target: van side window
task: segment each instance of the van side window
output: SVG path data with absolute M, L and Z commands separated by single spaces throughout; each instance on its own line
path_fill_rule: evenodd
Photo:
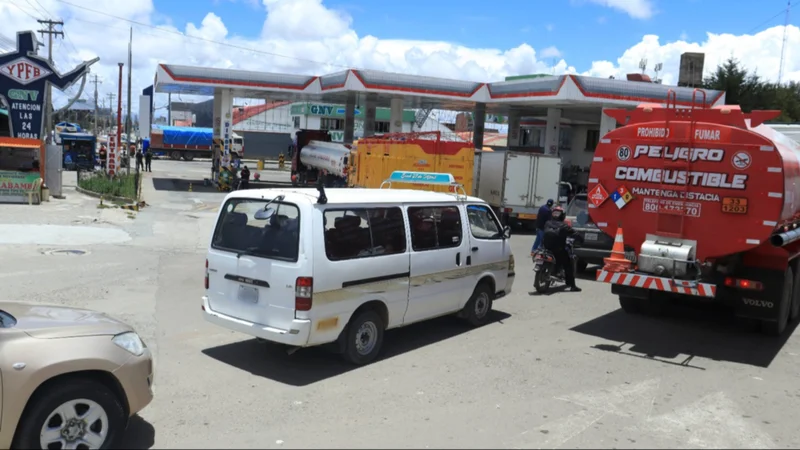
M 478 239 L 500 239 L 502 236 L 502 228 L 492 212 L 486 205 L 468 205 L 467 212 L 472 236 Z
M 343 210 L 326 210 L 324 214 L 325 230 L 325 244 L 326 254 L 329 260 L 334 261 L 385 255 L 404 253 L 406 249 L 405 227 L 401 210 L 398 206 L 389 208 L 363 208 Z
M 436 249 L 457 247 L 461 244 L 462 236 L 462 220 L 459 209 L 453 205 L 449 207 L 408 207 L 408 213 L 411 229 L 412 247 L 414 251 L 422 251 Z

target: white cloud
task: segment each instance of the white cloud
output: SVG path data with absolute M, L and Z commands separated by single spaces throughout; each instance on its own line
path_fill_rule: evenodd
M 554 46 L 550 46 L 545 48 L 541 50 L 540 55 L 543 58 L 556 58 L 561 56 L 561 52 L 555 47 Z
M 747 67 L 770 79 L 777 79 L 783 26 L 776 26 L 753 35 L 707 34 L 702 42 L 666 41 L 654 35 L 646 35 L 618 57 L 603 55 L 590 64 L 575 65 L 573 61 L 559 59 L 553 67 L 554 58 L 562 58 L 556 48 L 536 48 L 524 43 L 509 49 L 470 48 L 447 42 L 387 39 L 359 35 L 356 30 L 358 25 L 345 13 L 327 8 L 318 0 L 262 0 L 261 13 L 265 17 L 263 31 L 257 39 L 246 39 L 236 35 L 234 23 L 225 24 L 217 15 L 209 12 L 199 24 L 189 24 L 181 31 L 155 9 L 151 0 L 106 0 L 102 5 L 92 0 L 68 0 L 86 8 L 97 9 L 157 28 L 135 25 L 51 0 L 38 0 L 53 17 L 63 18 L 68 39 L 57 41 L 55 60 L 60 68 L 72 68 L 81 61 L 97 56 L 102 59 L 92 71 L 101 77 L 100 99 L 108 92 L 117 92 L 118 62 L 127 60 L 128 26 L 134 26 L 133 111 L 137 111 L 138 96 L 143 88 L 152 84 L 156 65 L 165 62 L 169 63 L 290 73 L 325 74 L 349 67 L 480 81 L 502 80 L 507 75 L 538 73 L 576 73 L 604 77 L 638 71 L 639 59 L 646 58 L 652 68 L 658 62 L 663 63 L 662 77 L 665 84 L 675 84 L 677 76 L 680 54 L 687 51 L 706 52 L 706 73 L 732 55 Z M 783 79 L 800 80 L 800 28 L 789 26 Z M 7 0 L 0 0 L 0 18 L 20 30 L 39 30 L 39 25 L 20 8 L 39 16 L 27 6 L 14 6 Z M 609 0 L 603 3 L 611 7 L 626 4 L 634 11 L 633 4 L 647 3 Z M 13 39 L 14 35 L 6 28 L 1 34 Z M 162 106 L 166 99 L 158 98 L 155 103 Z M 208 41 L 225 41 L 226 47 Z M 57 104 L 63 104 L 64 96 L 58 97 Z M 182 32 L 197 39 L 176 35 Z
M 655 9 L 652 0 L 588 0 L 591 2 L 603 6 L 621 11 L 636 19 L 648 19 L 655 14 Z

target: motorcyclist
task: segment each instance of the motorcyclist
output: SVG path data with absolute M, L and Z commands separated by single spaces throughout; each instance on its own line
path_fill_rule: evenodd
M 545 223 L 544 230 L 543 244 L 545 248 L 553 254 L 556 260 L 556 266 L 564 271 L 564 277 L 566 285 L 569 291 L 574 292 L 579 292 L 582 290 L 576 286 L 574 272 L 574 268 L 571 257 L 566 248 L 566 238 L 571 237 L 581 242 L 582 239 L 569 224 L 564 222 L 566 215 L 564 209 L 557 205 L 552 211 L 550 220 Z
M 553 199 L 548 199 L 545 205 L 541 206 L 538 211 L 536 221 L 536 237 L 532 247 L 531 252 L 532 253 L 539 248 L 542 243 L 544 232 L 544 227 L 546 223 L 551 217 L 551 208 L 553 207 L 554 201 Z

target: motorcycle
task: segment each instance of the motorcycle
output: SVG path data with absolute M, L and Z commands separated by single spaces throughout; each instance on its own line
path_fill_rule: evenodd
M 534 270 L 535 274 L 534 281 L 534 287 L 537 293 L 542 294 L 546 293 L 554 283 L 565 283 L 564 273 L 562 269 L 557 270 L 557 265 L 555 255 L 551 252 L 542 246 L 534 252 Z M 570 263 L 573 264 L 573 272 L 576 268 L 577 259 L 573 252 L 574 238 L 568 237 L 566 240 L 566 249 L 570 259 Z

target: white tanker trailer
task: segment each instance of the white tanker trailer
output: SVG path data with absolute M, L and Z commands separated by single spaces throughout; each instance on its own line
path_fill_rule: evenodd
M 351 150 L 347 145 L 311 139 L 329 138 L 326 132 L 324 136 L 316 130 L 302 130 L 298 132 L 297 146 L 292 155 L 292 184 L 296 186 L 315 182 L 322 176 L 325 185 L 329 187 L 346 187 L 348 162 Z

